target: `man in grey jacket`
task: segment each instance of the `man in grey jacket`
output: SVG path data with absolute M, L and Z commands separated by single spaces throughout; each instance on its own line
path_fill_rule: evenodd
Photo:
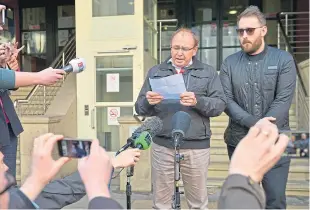
M 230 118 L 229 123 L 224 135 L 230 159 L 239 142 L 248 132 L 250 128 L 260 119 L 265 118 L 276 124 L 279 130 L 289 130 L 289 111 L 294 93 L 296 81 L 296 70 L 293 57 L 287 52 L 266 45 L 264 39 L 267 32 L 266 20 L 264 16 L 256 6 L 250 6 L 238 16 L 238 27 L 237 31 L 241 46 L 243 50 L 227 57 L 223 63 L 221 68 L 220 77 L 227 100 L 227 107 L 225 111 Z M 266 208 L 286 208 L 286 200 L 285 193 L 290 161 L 287 157 L 282 157 L 279 161 L 264 177 L 262 184 L 266 194 L 267 203 Z
M 151 160 L 152 164 L 153 207 L 159 209 L 167 209 L 171 208 L 172 198 L 174 190 L 174 163 L 175 153 L 171 135 L 172 130 L 171 119 L 174 113 L 181 110 L 187 112 L 191 117 L 191 124 L 187 133 L 180 146 L 180 153 L 184 155 L 184 159 L 180 163 L 180 169 L 185 189 L 185 194 L 189 208 L 196 208 L 203 209 L 207 208 L 208 201 L 206 184 L 208 167 L 210 159 L 210 140 L 211 136 L 210 123 L 210 117 L 218 116 L 224 111 L 226 103 L 224 93 L 217 73 L 211 66 L 202 63 L 195 57 L 198 47 L 198 40 L 194 33 L 189 29 L 181 28 L 173 34 L 171 41 L 171 58 L 169 58 L 162 63 L 151 68 L 148 73 L 135 105 L 135 109 L 138 114 L 145 116 L 157 116 L 162 119 L 164 125 L 162 131 L 153 139 Z M 166 77 L 183 72 L 183 77 L 187 92 L 181 94 L 179 100 L 169 100 L 152 90 L 148 79 L 157 79 Z

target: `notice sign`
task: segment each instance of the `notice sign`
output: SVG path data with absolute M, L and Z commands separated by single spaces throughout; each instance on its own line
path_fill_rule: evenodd
M 119 125 L 117 118 L 120 117 L 120 107 L 109 107 L 107 108 L 108 114 L 108 123 L 106 124 L 111 125 Z
M 106 86 L 107 92 L 119 92 L 119 74 L 107 74 L 106 76 L 107 82 L 106 80 L 107 88 Z

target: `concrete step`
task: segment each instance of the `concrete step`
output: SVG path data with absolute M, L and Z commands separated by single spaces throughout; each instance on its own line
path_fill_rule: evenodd
M 309 181 L 299 180 L 301 181 L 289 181 L 287 182 L 286 193 L 287 196 L 308 196 L 309 194 Z M 208 178 L 207 185 L 207 187 L 212 188 L 221 188 L 225 180 L 220 178 Z
M 229 159 L 227 154 L 225 155 L 221 155 L 211 154 L 210 159 L 211 163 L 220 163 L 229 164 Z M 309 159 L 305 158 L 291 158 L 291 165 L 308 166 L 309 166 Z
M 309 180 L 309 166 L 305 166 L 295 165 L 292 164 L 290 167 L 289 172 L 289 181 L 299 181 L 304 180 L 302 181 Z M 211 162 L 211 163 L 208 170 L 208 177 L 213 178 L 226 178 L 228 175 L 228 163 L 217 163 Z

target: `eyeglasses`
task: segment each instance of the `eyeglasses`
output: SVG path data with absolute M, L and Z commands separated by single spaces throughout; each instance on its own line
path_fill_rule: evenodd
M 239 36 L 243 36 L 245 31 L 246 33 L 246 34 L 250 36 L 254 34 L 255 29 L 261 28 L 264 26 L 259 26 L 261 27 L 252 28 L 238 29 L 236 29 L 236 30 L 239 35 Z
M 185 47 L 177 46 L 173 46 L 170 48 L 176 51 L 182 50 L 180 51 L 184 52 L 187 52 L 195 48 L 197 46 L 191 47 L 193 48 Z
M 7 181 L 7 183 L 3 190 L 1 192 L 0 190 L 0 195 L 4 194 L 5 192 L 13 186 L 17 184 L 16 183 L 15 179 L 11 174 L 7 173 L 5 173 L 5 177 Z

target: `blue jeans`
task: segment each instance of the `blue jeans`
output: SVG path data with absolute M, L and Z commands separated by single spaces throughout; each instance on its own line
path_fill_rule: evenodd
M 0 151 L 3 153 L 4 157 L 3 161 L 9 168 L 8 172 L 16 178 L 16 162 L 17 146 L 18 140 L 14 133 L 13 132 L 10 124 L 9 123 L 10 139 L 10 145 L 4 146 L 0 148 Z

